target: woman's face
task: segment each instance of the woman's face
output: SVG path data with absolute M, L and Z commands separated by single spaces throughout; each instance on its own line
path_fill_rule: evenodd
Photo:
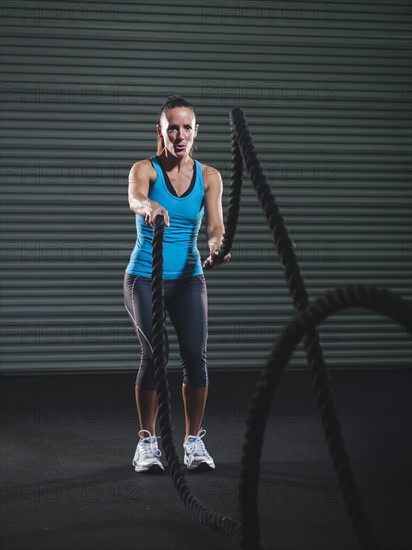
M 189 108 L 185 107 L 176 107 L 162 114 L 159 125 L 157 125 L 158 135 L 163 139 L 164 148 L 168 154 L 182 158 L 189 155 L 193 145 L 194 139 L 196 138 L 198 129 L 193 111 Z

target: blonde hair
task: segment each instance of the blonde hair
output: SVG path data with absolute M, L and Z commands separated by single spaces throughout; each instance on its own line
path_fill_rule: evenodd
M 177 95 L 172 95 L 167 98 L 163 103 L 160 110 L 159 115 L 159 125 L 162 115 L 168 113 L 166 112 L 177 107 L 182 107 L 191 109 L 196 118 L 196 112 L 194 107 L 191 103 L 181 96 Z M 157 139 L 157 155 L 159 155 L 164 151 L 164 146 L 162 138 L 158 134 Z M 193 151 L 196 150 L 195 144 L 194 143 L 190 151 L 189 150 L 189 155 L 192 156 Z

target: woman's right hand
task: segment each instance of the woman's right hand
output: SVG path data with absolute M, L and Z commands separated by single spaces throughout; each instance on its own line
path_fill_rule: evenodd
M 145 216 L 145 220 L 146 224 L 153 228 L 154 224 L 155 217 L 159 215 L 163 215 L 166 225 L 170 227 L 170 221 L 168 211 L 160 205 L 154 201 L 148 200 Z

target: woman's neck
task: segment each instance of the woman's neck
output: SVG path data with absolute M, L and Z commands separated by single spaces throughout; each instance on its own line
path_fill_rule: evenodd
M 189 166 L 190 167 L 194 162 L 192 158 L 188 155 L 182 158 L 178 158 L 171 156 L 173 155 L 168 155 L 163 151 L 161 154 L 157 156 L 165 170 L 170 171 L 175 170 L 179 172 Z

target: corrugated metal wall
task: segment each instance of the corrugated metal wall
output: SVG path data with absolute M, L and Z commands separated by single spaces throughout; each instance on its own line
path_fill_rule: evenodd
M 200 126 L 197 159 L 221 169 L 227 191 L 230 168 L 229 108 L 238 105 L 244 108 L 254 140 L 298 252 L 310 295 L 314 298 L 327 289 L 347 283 L 373 283 L 411 298 L 411 19 L 411 7 L 386 1 L 330 2 L 207 1 L 151 2 L 5 2 L 1 4 L 2 38 L 2 279 L 2 372 L 137 370 L 139 355 L 135 334 L 122 302 L 122 275 L 134 242 L 134 218 L 127 205 L 127 174 L 134 161 L 154 153 L 156 115 L 164 96 L 180 92 L 197 105 Z M 273 339 L 294 312 L 263 215 L 247 179 L 244 186 L 239 225 L 231 264 L 207 274 L 210 316 L 209 368 L 258 368 L 264 361 Z M 389 367 L 409 365 L 412 354 L 406 333 L 390 322 L 363 311 L 350 311 L 331 319 L 319 330 L 330 367 Z M 292 368 L 306 365 L 301 347 L 292 359 Z M 176 344 L 172 338 L 171 368 L 179 366 Z M 207 255 L 203 236 L 200 248 Z

